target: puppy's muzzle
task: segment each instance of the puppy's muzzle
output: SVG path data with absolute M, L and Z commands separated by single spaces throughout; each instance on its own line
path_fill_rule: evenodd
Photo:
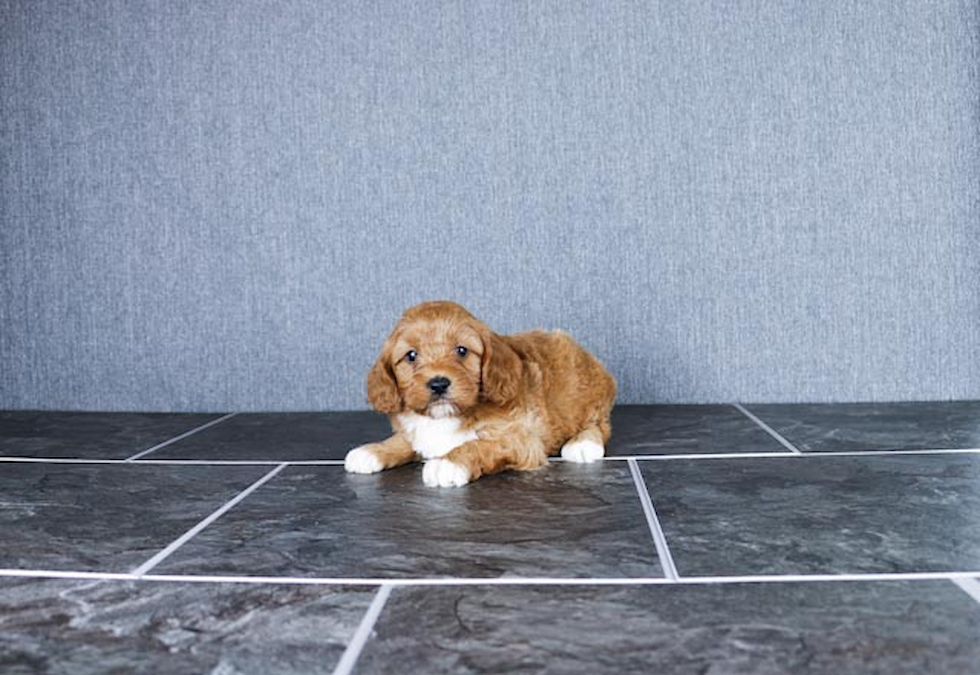
M 430 391 L 436 396 L 441 396 L 445 394 L 451 385 L 451 380 L 443 376 L 439 376 L 431 379 L 426 383 Z

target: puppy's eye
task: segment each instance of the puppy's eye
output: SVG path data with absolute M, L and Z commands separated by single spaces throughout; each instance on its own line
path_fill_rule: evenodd
M 464 346 L 458 346 L 457 345 L 456 350 L 457 355 L 461 357 L 465 357 L 468 353 L 468 349 Z
M 408 362 L 412 363 L 417 360 L 418 355 L 416 350 L 411 350 L 406 354 L 405 358 Z

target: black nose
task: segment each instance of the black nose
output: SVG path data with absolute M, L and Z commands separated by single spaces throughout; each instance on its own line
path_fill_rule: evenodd
M 427 384 L 427 385 L 432 392 L 437 395 L 441 395 L 445 393 L 451 385 L 451 381 L 448 378 L 441 376 L 430 379 Z

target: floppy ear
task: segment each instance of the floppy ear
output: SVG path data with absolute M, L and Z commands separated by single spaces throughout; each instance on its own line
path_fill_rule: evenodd
M 503 405 L 515 398 L 518 392 L 522 375 L 523 367 L 519 356 L 500 336 L 488 330 L 483 335 L 484 351 L 481 369 L 483 395 L 488 400 L 499 405 Z
M 367 386 L 368 402 L 379 412 L 390 414 L 401 412 L 403 405 L 402 399 L 392 370 L 389 364 L 390 360 L 388 354 L 388 344 L 386 344 L 375 364 L 369 372 L 367 379 Z

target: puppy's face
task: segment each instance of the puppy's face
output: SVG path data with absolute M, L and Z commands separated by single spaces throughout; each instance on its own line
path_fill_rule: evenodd
M 450 302 L 430 302 L 415 306 L 405 313 L 386 342 L 377 362 L 368 377 L 368 399 L 378 411 L 393 414 L 407 410 L 437 418 L 457 415 L 474 406 L 483 398 L 500 399 L 497 382 L 502 379 L 510 381 L 519 377 L 521 365 L 515 353 L 485 326 L 460 306 Z M 514 392 L 512 387 L 503 393 L 511 397 Z
M 392 370 L 405 407 L 412 411 L 438 417 L 455 415 L 477 403 L 480 390 L 481 361 L 484 349 L 477 329 L 468 322 L 445 317 L 409 321 L 399 332 L 391 349 Z

